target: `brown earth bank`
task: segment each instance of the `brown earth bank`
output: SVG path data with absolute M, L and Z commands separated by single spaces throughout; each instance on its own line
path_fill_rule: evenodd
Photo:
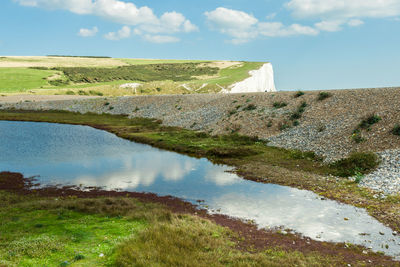
M 135 198 L 143 202 L 148 202 L 161 204 L 173 212 L 183 214 L 191 214 L 211 221 L 235 232 L 240 236 L 235 241 L 238 249 L 249 252 L 258 252 L 277 247 L 287 251 L 299 251 L 305 254 L 316 252 L 322 253 L 323 255 L 336 256 L 341 257 L 348 266 L 357 266 L 361 263 L 366 266 L 400 266 L 400 263 L 392 260 L 388 257 L 376 253 L 368 252 L 368 255 L 362 252 L 366 249 L 361 247 L 352 245 L 348 246 L 342 243 L 332 243 L 315 241 L 297 234 L 288 234 L 284 235 L 278 232 L 270 230 L 259 229 L 253 224 L 222 215 L 208 214 L 206 210 L 201 209 L 197 206 L 174 197 L 168 196 L 159 196 L 149 193 L 126 192 L 120 191 L 107 191 L 100 188 L 83 188 L 75 186 L 61 187 L 39 187 L 34 178 L 25 178 L 22 174 L 7 172 L 0 172 L 0 189 L 17 194 L 37 197 L 64 198 L 113 198 L 124 197 Z

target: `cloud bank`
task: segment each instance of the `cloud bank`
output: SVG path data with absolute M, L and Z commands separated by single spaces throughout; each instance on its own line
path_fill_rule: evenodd
M 298 24 L 293 24 L 287 26 L 280 22 L 261 22 L 252 15 L 238 10 L 228 9 L 223 7 L 219 7 L 212 11 L 203 13 L 206 15 L 207 22 L 211 29 L 216 30 L 231 37 L 232 37 L 231 42 L 235 44 L 239 44 L 248 42 L 260 36 L 275 37 L 284 37 L 298 35 L 317 35 L 319 31 L 311 27 Z
M 183 14 L 175 12 L 167 12 L 158 17 L 156 16 L 151 8 L 146 6 L 141 7 L 137 7 L 134 3 L 117 0 L 13 0 L 21 5 L 26 6 L 50 9 L 59 9 L 66 10 L 73 13 L 81 15 L 92 15 L 120 24 L 127 25 L 117 32 L 105 34 L 105 38 L 112 40 L 118 40 L 126 38 L 130 36 L 132 29 L 127 26 L 135 26 L 134 31 L 142 33 L 145 40 L 160 42 L 160 34 L 164 35 L 163 40 L 179 40 L 178 38 L 168 35 L 180 33 L 188 33 L 197 31 L 198 27 L 189 20 L 185 18 Z

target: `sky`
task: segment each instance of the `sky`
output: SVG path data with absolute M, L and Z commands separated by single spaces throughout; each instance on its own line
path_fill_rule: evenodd
M 107 56 L 119 58 L 140 58 L 269 61 L 274 65 L 276 87 L 281 90 L 366 88 L 390 86 L 400 86 L 400 0 L 214 0 L 53 0 L 0 0 L 0 55 L 76 55 Z

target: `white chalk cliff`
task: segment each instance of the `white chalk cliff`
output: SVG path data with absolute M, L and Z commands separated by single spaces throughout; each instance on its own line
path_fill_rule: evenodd
M 234 84 L 230 86 L 228 90 L 224 90 L 225 93 L 237 93 L 260 92 L 275 92 L 276 90 L 274 80 L 274 75 L 273 68 L 271 63 L 265 63 L 260 69 L 249 71 L 250 77 L 240 82 Z

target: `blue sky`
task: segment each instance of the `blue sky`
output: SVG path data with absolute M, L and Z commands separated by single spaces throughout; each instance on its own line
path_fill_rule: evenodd
M 400 0 L 251 0 L 204 0 L 198 1 L 174 0 L 2 0 L 0 4 L 0 55 L 45 55 L 52 54 L 75 55 L 102 55 L 116 57 L 182 59 L 215 59 L 261 61 L 270 61 L 274 64 L 277 88 L 281 90 L 351 88 L 391 86 L 400 86 Z

